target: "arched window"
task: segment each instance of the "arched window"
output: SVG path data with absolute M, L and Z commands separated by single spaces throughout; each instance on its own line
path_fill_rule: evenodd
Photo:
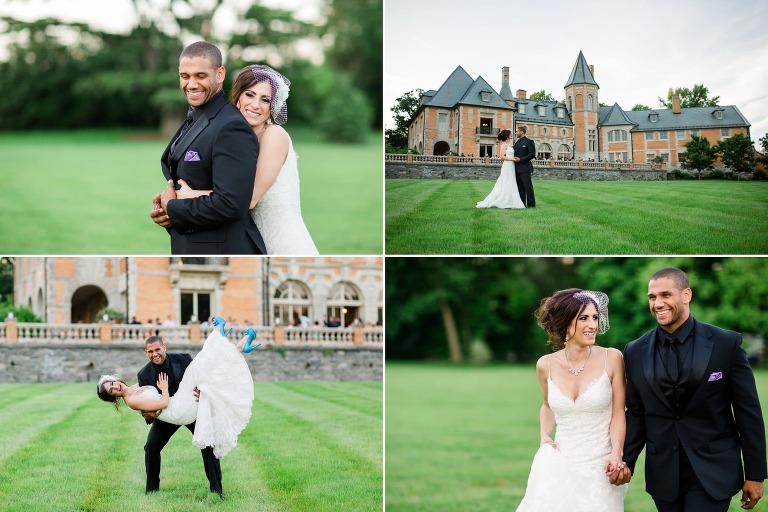
M 345 327 L 351 324 L 355 319 L 360 317 L 360 313 L 363 305 L 360 292 L 354 284 L 347 282 L 338 282 L 331 290 L 327 302 L 327 320 L 330 325 L 338 321 L 338 326 Z M 369 319 L 361 318 L 361 322 Z
M 311 321 L 311 295 L 309 290 L 305 284 L 294 280 L 288 280 L 281 284 L 276 290 L 273 299 L 273 308 L 275 324 L 290 325 L 293 321 L 295 325 L 300 321 L 302 316 L 309 318 Z
M 587 98 L 587 110 L 593 110 L 594 106 L 593 105 L 593 97 L 592 95 L 588 95 Z
M 552 157 L 552 150 L 550 145 L 546 143 L 540 143 L 537 148 L 537 159 L 548 159 Z
M 571 151 L 568 145 L 562 144 L 558 149 L 558 160 L 569 160 L 571 156 Z

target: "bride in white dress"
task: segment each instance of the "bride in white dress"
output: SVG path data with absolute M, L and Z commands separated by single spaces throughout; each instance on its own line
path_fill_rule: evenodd
M 503 160 L 500 175 L 490 193 L 484 200 L 477 203 L 476 208 L 489 208 L 493 207 L 502 208 L 525 208 L 519 194 L 516 180 L 514 159 L 514 151 L 511 139 L 511 131 L 505 129 L 500 132 L 497 138 L 501 142 L 499 152 L 499 158 Z
M 262 65 L 251 65 L 242 69 L 235 77 L 229 99 L 239 110 L 253 129 L 259 142 L 259 150 L 254 187 L 250 208 L 250 214 L 263 238 L 269 255 L 317 255 L 318 251 L 303 221 L 300 204 L 300 186 L 297 159 L 290 136 L 281 125 L 287 121 L 287 108 L 286 101 L 289 95 L 290 81 L 272 68 Z M 182 180 L 178 180 L 182 188 L 175 192 L 178 198 L 189 198 L 211 193 L 211 190 L 193 190 Z
M 539 359 L 536 365 L 544 402 L 540 411 L 541 445 L 533 460 L 525 496 L 516 511 L 525 512 L 621 512 L 628 484 L 617 486 L 611 483 L 620 475 L 629 473 L 622 458 L 626 430 L 625 415 L 625 381 L 621 351 L 595 346 L 595 338 L 608 329 L 607 297 L 604 293 L 567 288 L 545 299 L 536 314 L 539 325 L 545 329 L 554 348 L 564 347 Z M 550 437 L 556 424 L 556 437 Z
M 206 340 L 202 349 L 187 367 L 176 392 L 171 398 L 168 393 L 168 376 L 161 372 L 156 388 L 152 386 L 127 386 L 125 382 L 112 375 L 105 375 L 100 378 L 97 387 L 97 394 L 102 400 L 114 403 L 117 410 L 121 398 L 129 408 L 138 412 L 162 410 L 157 419 L 176 425 L 187 425 L 196 421 L 192 443 L 202 449 L 211 446 L 217 459 L 223 457 L 237 445 L 237 438 L 249 421 L 254 397 L 253 380 L 247 363 L 242 354 L 248 353 L 259 345 L 251 345 L 256 333 L 251 329 L 246 329 L 246 336 L 235 346 L 223 335 L 224 321 L 217 317 L 213 324 L 220 326 L 220 330 L 214 329 Z M 199 402 L 195 399 L 193 391 L 196 386 L 200 390 Z

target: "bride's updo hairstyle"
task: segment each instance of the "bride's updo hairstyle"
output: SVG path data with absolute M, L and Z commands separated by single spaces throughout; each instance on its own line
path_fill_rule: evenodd
M 504 129 L 498 134 L 497 139 L 501 141 L 507 141 L 511 135 L 512 132 L 508 129 Z
M 544 329 L 548 336 L 548 343 L 554 352 L 564 348 L 567 337 L 567 330 L 573 320 L 590 304 L 594 305 L 598 313 L 598 334 L 602 334 L 609 329 L 607 305 L 608 301 L 607 295 L 601 292 L 589 291 L 576 288 L 571 288 L 556 292 L 552 296 L 542 299 L 539 309 L 535 313 L 538 325 Z
M 290 91 L 290 81 L 284 76 L 275 70 L 265 65 L 249 65 L 242 69 L 235 77 L 230 94 L 230 102 L 234 105 L 236 105 L 242 93 L 256 84 L 263 82 L 269 82 L 271 89 L 270 114 L 269 122 L 280 125 L 287 123 L 287 106 L 286 102 Z
M 103 401 L 112 403 L 116 411 L 120 412 L 119 406 L 122 401 L 123 403 L 122 397 L 111 396 L 105 389 L 105 384 L 108 382 L 120 382 L 127 386 L 125 382 L 118 377 L 113 375 L 102 375 L 97 384 L 97 396 Z

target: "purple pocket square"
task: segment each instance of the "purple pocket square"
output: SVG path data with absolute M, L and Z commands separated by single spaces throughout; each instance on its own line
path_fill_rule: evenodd
M 723 373 L 721 372 L 714 372 L 708 377 L 708 382 L 712 382 L 723 379 Z
M 196 151 L 195 151 L 190 150 L 185 153 L 184 157 L 184 161 L 200 161 L 201 159 L 199 155 Z

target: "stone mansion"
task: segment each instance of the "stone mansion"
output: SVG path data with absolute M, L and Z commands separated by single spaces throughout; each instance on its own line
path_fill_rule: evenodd
M 480 76 L 475 80 L 459 65 L 438 89 L 426 91 L 408 126 L 408 145 L 422 154 L 439 155 L 452 154 L 477 157 L 496 156 L 497 134 L 503 129 L 514 130 L 520 124 L 527 126 L 527 136 L 535 142 L 538 159 L 600 161 L 646 163 L 659 156 L 670 166 L 677 167 L 685 144 L 695 135 L 705 137 L 712 145 L 739 132 L 748 137 L 750 124 L 736 106 L 681 108 L 679 97 L 673 97 L 673 108 L 636 111 L 626 111 L 616 103 L 611 106 L 600 106 L 594 67 L 587 64 L 584 54 L 580 52 L 565 86 L 565 102 L 532 100 L 527 98 L 527 91 L 520 89 L 513 96 L 509 83 L 509 67 L 502 67 L 502 86 L 498 93 Z

